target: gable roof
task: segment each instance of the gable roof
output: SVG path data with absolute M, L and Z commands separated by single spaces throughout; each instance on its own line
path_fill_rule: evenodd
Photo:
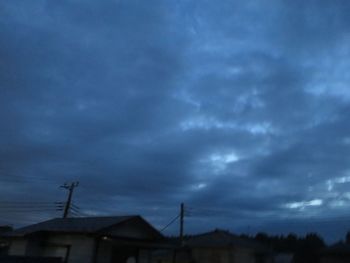
M 246 238 L 242 238 L 227 231 L 217 229 L 213 231 L 201 234 L 188 237 L 184 242 L 185 246 L 192 247 L 221 247 L 219 248 L 226 247 L 234 247 L 232 246 L 248 248 L 261 251 L 266 251 L 267 249 L 260 243 L 250 239 Z
M 133 219 L 141 219 L 146 222 L 139 216 L 112 216 L 108 217 L 93 217 L 71 218 L 55 218 L 50 220 L 20 228 L 9 233 L 9 236 L 24 236 L 32 234 L 38 232 L 56 232 L 93 234 L 97 234 L 108 228 L 112 227 Z

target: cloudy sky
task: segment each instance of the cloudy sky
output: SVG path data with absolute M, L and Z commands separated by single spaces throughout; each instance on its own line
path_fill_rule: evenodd
M 350 91 L 348 86 L 350 79 L 350 2 L 346 0 L 243 0 L 239 1 L 179 0 L 88 0 L 42 0 L 30 1 L 13 0 L 0 2 L 0 223 L 18 226 L 61 215 L 52 202 L 65 201 L 67 191 L 58 187 L 65 182 L 80 181 L 73 200 L 82 214 L 97 215 L 141 214 L 159 229 L 176 216 L 181 202 L 186 204 L 186 232 L 193 233 L 218 227 L 238 232 L 268 231 L 272 233 L 294 231 L 301 233 L 316 231 L 331 239 L 340 237 L 346 232 L 350 216 Z M 178 230 L 175 223 L 164 232 L 173 235 Z

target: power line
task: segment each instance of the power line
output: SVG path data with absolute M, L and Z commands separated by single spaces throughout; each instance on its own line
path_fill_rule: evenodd
M 45 203 L 23 203 L 17 202 L 19 203 L 0 203 L 0 206 L 41 206 L 56 205 L 56 203 L 55 202 Z
M 70 208 L 70 212 L 80 213 L 78 212 L 80 212 L 79 209 L 77 209 L 73 207 Z
M 13 211 L 21 211 L 28 212 L 41 210 L 42 211 L 47 211 L 51 210 L 56 211 L 58 210 L 54 208 L 3 208 L 5 209 L 0 209 L 0 212 Z
M 0 211 L 7 211 L 11 210 L 20 211 L 27 211 L 42 210 L 46 210 L 55 209 L 55 207 L 54 203 L 50 203 L 46 204 L 45 203 L 41 204 L 36 204 L 26 203 L 20 204 L 22 203 L 16 203 L 12 204 L 9 203 L 5 204 L 0 204 Z
M 70 213 L 74 218 L 74 216 L 81 217 L 82 215 L 78 212 L 74 211 L 70 211 Z
M 46 209 L 54 208 L 56 207 L 49 205 L 51 206 L 0 206 L 0 210 L 5 209 L 35 209 L 39 208 Z
M 180 218 L 180 215 L 178 215 L 170 221 L 167 225 L 160 230 L 160 232 L 162 232 L 175 222 L 176 220 Z
M 81 208 L 73 203 L 71 203 L 71 207 L 73 207 L 77 209 L 79 209 Z
M 0 200 L 0 205 L 44 205 L 53 204 L 56 202 L 24 202 L 20 201 L 16 202 L 1 202 Z

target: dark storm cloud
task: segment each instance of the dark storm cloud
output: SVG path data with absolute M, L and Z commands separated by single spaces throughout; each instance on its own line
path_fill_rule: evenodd
M 138 190 L 150 193 L 154 190 L 141 181 L 141 176 L 152 182 L 162 174 L 165 185 L 172 186 L 174 180 L 170 176 L 170 162 L 174 162 L 179 172 L 183 166 L 184 177 L 186 164 L 183 160 L 186 155 L 168 153 L 169 158 L 155 150 L 142 149 L 143 142 L 169 130 L 176 120 L 176 115 L 180 116 L 186 111 L 186 105 L 172 97 L 173 80 L 180 71 L 182 42 L 183 37 L 173 30 L 170 20 L 173 15 L 170 11 L 155 2 L 145 5 L 138 2 L 118 3 L 110 0 L 99 6 L 94 3 L 85 3 L 83 9 L 80 2 L 62 2 L 58 4 L 42 1 L 31 5 L 21 4 L 18 8 L 9 3 L 3 4 L 2 29 L 3 38 L 8 40 L 1 45 L 2 61 L 2 121 L 2 166 L 6 177 L 27 180 L 38 188 L 37 177 L 57 183 L 61 180 L 86 178 L 86 187 L 92 187 L 97 195 L 103 193 L 107 195 L 120 191 L 124 194 L 135 194 Z M 99 177 L 104 178 L 105 183 L 92 183 Z M 109 187 L 114 182 L 120 187 Z M 131 188 L 136 189 L 129 193 L 125 189 Z M 183 105 L 183 109 L 174 110 Z
M 218 4 L 211 1 L 180 1 L 173 3 L 162 1 L 99 1 L 67 1 L 5 2 L 1 4 L 0 29 L 2 40 L 0 44 L 0 117 L 1 131 L 0 143 L 1 199 L 23 201 L 30 192 L 29 200 L 62 200 L 65 194 L 57 188 L 63 181 L 79 180 L 81 184 L 76 193 L 76 199 L 85 212 L 95 214 L 142 213 L 158 226 L 165 224 L 170 214 L 176 215 L 178 203 L 184 201 L 193 206 L 194 219 L 211 226 L 244 227 L 246 223 L 253 227 L 255 216 L 267 224 L 288 216 L 301 217 L 308 214 L 326 216 L 329 210 L 340 216 L 350 204 L 346 186 L 350 177 L 347 167 L 350 141 L 348 119 L 350 94 L 347 89 L 349 23 L 348 12 L 350 5 L 344 1 L 232 1 L 222 1 Z M 5 215 L 7 219 L 19 223 L 34 221 L 53 214 L 21 216 Z M 189 227 L 196 231 L 199 225 L 189 219 Z

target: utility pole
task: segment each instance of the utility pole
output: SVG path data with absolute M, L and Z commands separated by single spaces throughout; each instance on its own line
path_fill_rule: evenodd
M 71 206 L 72 197 L 74 189 L 79 185 L 79 184 L 78 180 L 77 182 L 72 182 L 70 185 L 66 183 L 60 187 L 68 190 L 68 197 L 65 206 L 63 216 L 63 218 L 67 218 L 68 216 L 69 211 Z
M 184 214 L 185 216 L 184 209 L 184 203 L 181 203 L 180 210 L 180 243 L 182 247 L 183 243 L 184 229 Z

